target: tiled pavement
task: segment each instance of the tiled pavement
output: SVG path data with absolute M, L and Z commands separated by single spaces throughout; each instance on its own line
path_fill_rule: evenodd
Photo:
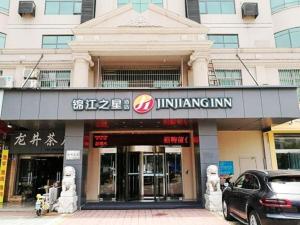
M 34 212 L 8 212 L 0 211 L 0 225 L 59 225 L 62 220 L 63 220 L 63 216 L 61 215 L 53 214 L 49 214 L 45 216 L 41 217 L 37 217 Z
M 233 224 L 226 221 L 219 215 L 203 209 L 177 209 L 175 210 L 119 210 L 79 211 L 72 215 L 59 215 L 55 213 L 47 214 L 41 217 L 36 217 L 34 212 L 0 212 L 0 225 L 228 225 Z

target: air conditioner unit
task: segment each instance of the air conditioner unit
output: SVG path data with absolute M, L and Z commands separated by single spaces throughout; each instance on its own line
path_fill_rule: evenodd
M 13 86 L 13 76 L 0 76 L 0 88 L 12 88 Z
M 246 2 L 244 4 L 243 2 L 242 9 L 242 16 L 243 18 L 248 17 L 252 17 L 256 18 L 257 17 L 259 13 L 258 12 L 258 3 L 254 3 Z
M 18 12 L 21 17 L 23 17 L 25 15 L 30 15 L 34 17 L 35 17 L 35 14 L 36 6 L 34 2 L 35 1 L 19 1 L 19 7 Z
M 30 80 L 34 80 L 38 79 L 38 78 L 40 71 L 37 69 L 36 69 L 32 72 L 33 69 L 25 69 L 24 72 L 24 79 L 28 79 L 27 78 L 31 73 L 31 75 L 29 79 Z
M 38 84 L 38 81 L 36 80 L 27 80 L 26 84 L 24 86 L 24 88 L 37 88 Z M 23 81 L 25 82 L 25 80 Z

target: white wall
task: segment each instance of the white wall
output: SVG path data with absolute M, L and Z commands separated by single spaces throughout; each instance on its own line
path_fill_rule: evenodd
M 1 33 L 5 33 L 6 35 L 7 31 L 8 15 L 0 12 L 0 31 Z
M 6 48 L 41 48 L 43 34 L 72 34 L 71 29 L 80 23 L 80 15 L 45 15 L 45 1 L 35 1 L 36 5 L 36 12 L 35 17 L 27 16 L 22 18 L 18 13 L 18 1 L 11 1 L 10 7 L 10 11 L 7 28 L 7 43 Z
M 95 17 L 98 17 L 113 10 L 117 8 L 117 0 L 97 0 L 96 3 L 96 8 Z
M 201 14 L 201 22 L 205 25 L 210 28 L 209 34 L 238 34 L 239 40 L 240 48 L 251 48 L 274 47 L 275 43 L 273 35 L 273 28 L 270 8 L 269 1 L 262 1 L 254 0 L 250 2 L 258 2 L 259 12 L 259 16 L 255 19 L 242 19 L 241 7 L 243 3 L 248 1 L 235 0 L 236 14 Z
M 290 28 L 299 27 L 300 27 L 300 16 L 299 18 L 300 12 L 300 8 L 299 6 L 297 7 L 293 7 L 286 9 L 283 10 L 274 14 L 273 14 L 272 18 L 273 18 L 274 29 L 274 33 L 285 30 Z
M 263 152 L 264 152 L 262 136 L 262 132 L 258 131 L 219 131 L 218 133 L 219 153 L 220 161 L 234 161 L 234 179 L 238 177 L 246 169 L 264 169 L 264 164 L 263 160 L 264 156 Z M 270 157 L 270 154 L 266 154 L 267 157 Z
M 241 14 L 241 5 L 246 0 L 236 0 L 236 14 L 228 15 L 223 14 L 215 15 L 217 14 L 201 15 L 201 22 L 210 28 L 210 34 L 231 34 L 235 33 L 239 35 L 240 48 L 267 47 L 274 47 L 275 43 L 273 33 L 286 27 L 286 23 L 290 24 L 299 24 L 299 19 L 300 8 L 298 7 L 283 11 L 273 15 L 275 27 L 273 28 L 269 1 L 261 1 L 255 0 L 259 6 L 259 16 L 254 20 L 243 20 Z M 0 32 L 8 33 L 7 42 L 7 48 L 40 48 L 43 34 L 72 34 L 71 29 L 80 23 L 80 15 L 45 15 L 45 1 L 36 1 L 36 17 L 20 17 L 17 12 L 18 8 L 18 1 L 11 1 L 10 14 L 8 21 L 5 15 L 0 14 Z M 117 8 L 117 0 L 97 0 L 96 5 L 96 18 Z M 164 7 L 167 9 L 184 17 L 185 15 L 185 0 L 164 0 Z M 8 24 L 6 28 L 4 24 Z M 295 26 L 291 25 L 289 27 Z
M 241 6 L 244 1 L 236 0 L 236 14 L 232 15 L 201 15 L 201 20 L 204 25 L 210 28 L 209 33 L 227 34 L 234 33 L 239 33 L 240 47 L 249 49 L 227 50 L 229 49 L 215 49 L 211 50 L 211 57 L 214 61 L 216 69 L 242 69 L 243 84 L 247 86 L 251 85 L 255 85 L 252 79 L 248 73 L 237 59 L 235 55 L 237 51 L 244 60 L 251 72 L 261 85 L 279 85 L 278 68 L 299 68 L 300 51 L 294 49 L 283 51 L 276 49 L 271 50 L 275 45 L 273 33 L 280 30 L 300 25 L 300 7 L 294 7 L 277 13 L 272 16 L 270 8 L 269 1 L 264 1 L 252 0 L 258 2 L 259 8 L 259 16 L 254 20 L 243 20 L 241 14 Z M 6 49 L 29 49 L 22 52 L 17 51 L 13 52 L 2 52 L 0 55 L 0 70 L 3 70 L 4 75 L 16 75 L 16 84 L 20 85 L 23 79 L 20 73 L 25 67 L 31 67 L 37 60 L 41 52 L 34 55 L 31 49 L 36 48 L 41 48 L 42 40 L 42 35 L 49 34 L 72 34 L 72 29 L 80 23 L 80 15 L 44 15 L 45 1 L 35 1 L 36 5 L 36 17 L 22 17 L 17 13 L 18 9 L 18 1 L 11 1 L 11 6 L 9 16 L 5 14 L 0 13 L 0 31 L 7 34 Z M 72 68 L 72 56 L 70 51 L 63 55 L 59 54 L 59 51 L 54 50 L 51 54 L 51 60 L 49 57 L 44 59 L 44 67 L 57 68 L 62 68 L 61 62 L 68 62 L 68 68 Z M 117 8 L 117 0 L 97 0 L 96 11 L 96 16 L 100 16 Z M 164 0 L 164 7 L 184 17 L 185 15 L 185 0 Z M 117 42 L 129 36 L 114 35 L 113 38 L 109 37 L 103 37 Z M 175 27 L 180 25 L 172 20 L 163 26 Z M 24 55 L 27 61 L 26 65 L 19 62 L 20 55 Z M 153 22 L 161 24 L 162 18 L 156 16 Z M 106 25 L 103 21 L 102 26 L 111 26 L 114 20 L 110 20 Z M 172 36 L 168 36 L 165 41 L 174 41 Z M 147 12 L 143 15 L 147 18 L 151 15 L 151 12 Z M 120 17 L 124 21 L 129 18 Z M 127 41 L 133 41 L 132 37 Z M 275 22 L 273 27 L 272 18 Z
M 186 16 L 185 9 L 185 0 L 164 0 L 164 7 L 168 10 L 178 14 L 184 17 Z
M 280 85 L 279 77 L 278 68 L 262 66 L 261 67 L 260 65 L 256 67 L 257 76 L 257 80 L 260 85 Z

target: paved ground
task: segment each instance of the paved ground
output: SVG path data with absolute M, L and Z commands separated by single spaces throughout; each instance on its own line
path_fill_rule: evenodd
M 116 210 L 86 211 L 79 211 L 72 215 L 59 215 L 55 213 L 51 213 L 40 217 L 35 216 L 34 212 L 0 212 L 0 225 L 223 225 L 238 224 L 236 223 L 229 223 L 223 219 L 220 215 L 212 213 L 206 210 L 200 209 L 180 209 L 176 210 Z

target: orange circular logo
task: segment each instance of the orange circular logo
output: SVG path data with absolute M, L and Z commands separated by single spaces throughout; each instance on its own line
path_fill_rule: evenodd
M 154 106 L 154 100 L 152 96 L 145 94 L 144 94 L 135 98 L 134 102 L 133 103 L 133 108 L 135 112 L 142 114 L 146 113 L 150 111 L 151 111 Z

